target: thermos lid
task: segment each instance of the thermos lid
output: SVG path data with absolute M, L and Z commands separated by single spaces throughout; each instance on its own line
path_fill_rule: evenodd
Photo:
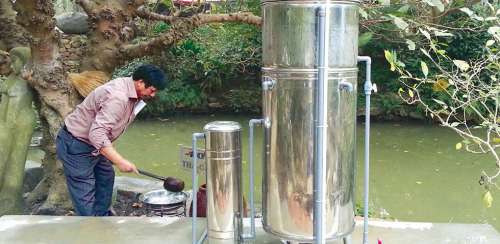
M 231 132 L 240 131 L 242 130 L 242 126 L 237 122 L 231 121 L 215 121 L 209 123 L 204 126 L 204 130 L 210 132 Z

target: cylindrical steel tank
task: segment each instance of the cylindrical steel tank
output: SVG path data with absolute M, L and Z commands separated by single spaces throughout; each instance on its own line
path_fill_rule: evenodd
M 208 237 L 209 243 L 238 243 L 242 241 L 242 216 L 243 205 L 242 201 L 241 170 L 241 133 L 242 127 L 239 123 L 230 121 L 217 121 L 206 124 L 204 128 L 206 140 L 206 161 L 207 185 L 206 189 L 207 199 L 207 205 Z
M 263 81 L 272 81 L 272 86 L 263 93 L 264 144 L 263 167 L 263 227 L 265 231 L 282 239 L 298 242 L 314 242 L 313 224 L 314 212 L 314 159 L 315 141 L 317 120 L 315 115 L 318 76 L 318 42 L 317 11 L 321 5 L 325 6 L 326 1 L 299 1 L 262 1 L 263 9 Z M 358 30 L 358 1 L 331 1 L 329 22 L 328 65 L 327 105 L 326 160 L 326 189 L 324 217 L 325 222 L 324 235 L 327 241 L 344 237 L 354 230 L 355 194 L 355 149 Z M 350 83 L 354 87 L 352 92 L 339 89 L 339 83 Z

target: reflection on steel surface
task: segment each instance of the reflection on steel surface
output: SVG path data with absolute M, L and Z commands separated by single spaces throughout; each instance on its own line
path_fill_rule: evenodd
M 263 75 L 272 77 L 276 79 L 275 88 L 264 91 L 264 98 L 265 104 L 263 111 L 264 120 L 269 121 L 270 126 L 264 128 L 263 189 L 263 224 L 266 231 L 282 238 L 298 241 L 311 241 L 313 237 L 313 208 L 314 204 L 313 187 L 313 178 L 314 170 L 313 159 L 315 124 L 314 111 L 316 72 L 295 72 L 291 70 L 281 71 L 277 69 L 263 69 Z M 340 82 L 350 82 L 356 89 L 356 69 L 345 69 L 344 72 L 337 71 L 329 74 L 328 120 L 327 151 L 327 198 L 325 219 L 326 223 L 325 236 L 329 239 L 339 238 L 351 232 L 354 227 L 354 213 L 355 209 L 354 194 L 354 187 L 356 107 L 356 91 L 350 93 L 337 87 Z
M 262 37 L 263 59 L 263 67 L 295 68 L 317 68 L 318 53 L 317 41 L 316 25 L 317 19 L 316 12 L 318 7 L 322 4 L 321 1 L 275 1 L 271 2 L 264 2 L 262 11 L 263 19 Z M 331 1 L 331 16 L 329 20 L 330 28 L 330 40 L 328 57 L 329 59 L 329 67 L 348 68 L 357 67 L 358 49 L 358 3 L 354 2 L 340 1 Z
M 263 227 L 266 231 L 283 239 L 299 242 L 314 242 L 313 228 L 314 208 L 314 161 L 313 157 L 316 126 L 315 109 L 318 65 L 317 18 L 316 12 L 321 5 L 325 5 L 326 1 L 282 1 L 266 0 L 261 2 L 263 7 L 263 81 L 272 80 L 274 86 L 263 91 L 264 150 L 263 161 Z M 359 1 L 331 1 L 329 24 L 328 62 L 327 117 L 326 173 L 327 180 L 326 191 L 324 236 L 329 240 L 340 238 L 350 234 L 354 228 L 355 143 L 357 75 Z M 352 84 L 352 91 L 338 88 L 349 88 Z
M 241 143 L 240 134 L 242 128 L 240 124 L 236 122 L 224 121 L 217 121 L 207 124 L 204 128 L 206 135 L 206 155 L 207 177 L 207 209 L 208 233 L 209 243 L 237 243 L 241 241 L 242 231 L 242 208 L 241 165 Z

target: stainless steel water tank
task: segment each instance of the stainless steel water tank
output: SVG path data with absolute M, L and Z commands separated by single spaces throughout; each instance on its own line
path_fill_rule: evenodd
M 262 31 L 263 65 L 268 68 L 317 68 L 318 59 L 317 55 L 318 51 L 317 38 L 317 18 L 316 13 L 319 7 L 326 4 L 326 1 L 295 0 L 287 1 L 264 1 L 262 3 L 262 12 L 263 24 Z M 359 1 L 331 1 L 330 11 L 331 11 L 329 22 L 330 25 L 328 62 L 330 67 L 343 68 L 350 68 L 357 67 L 358 47 Z
M 263 81 L 272 81 L 273 85 L 263 93 L 264 154 L 263 159 L 263 227 L 265 231 L 282 239 L 298 242 L 314 242 L 313 226 L 314 194 L 314 164 L 313 154 L 315 147 L 316 120 L 315 116 L 318 54 L 317 11 L 327 1 L 263 1 Z M 327 241 L 343 237 L 351 233 L 354 229 L 355 195 L 355 149 L 358 28 L 358 1 L 331 1 L 329 23 L 330 27 L 328 49 L 328 94 L 326 98 L 328 108 L 327 113 L 326 178 L 326 202 L 324 235 Z M 353 91 L 339 90 L 340 82 L 353 84 Z
M 241 170 L 241 133 L 242 127 L 239 123 L 230 121 L 217 121 L 206 124 L 204 128 L 206 140 L 206 160 L 207 186 L 206 190 L 207 196 L 207 205 L 208 237 L 209 243 L 238 243 L 242 241 L 242 212 L 243 208 L 242 201 Z

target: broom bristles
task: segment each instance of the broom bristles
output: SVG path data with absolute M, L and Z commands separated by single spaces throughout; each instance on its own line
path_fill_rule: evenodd
M 86 71 L 86 72 L 75 74 L 77 73 L 68 73 L 70 81 L 75 87 L 81 96 L 87 97 L 89 93 L 98 87 L 108 82 L 110 78 L 106 73 L 99 71 Z

